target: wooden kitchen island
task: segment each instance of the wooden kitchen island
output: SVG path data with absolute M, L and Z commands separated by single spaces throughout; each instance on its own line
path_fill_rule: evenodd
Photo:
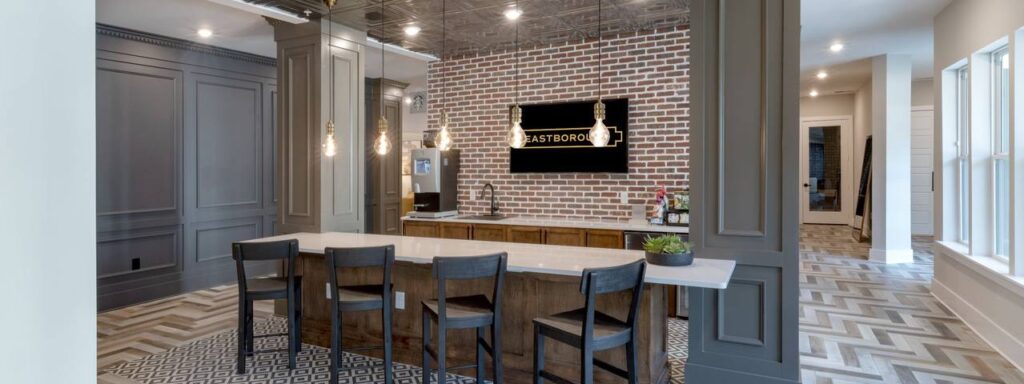
M 302 276 L 303 306 L 302 338 L 305 343 L 328 347 L 330 333 L 329 302 L 326 296 L 327 271 L 323 255 L 325 247 L 361 247 L 393 244 L 396 249 L 396 263 L 393 273 L 394 290 L 405 294 L 404 300 L 396 299 L 393 325 L 395 361 L 420 366 L 421 362 L 421 301 L 436 298 L 436 283 L 430 274 L 433 256 L 468 256 L 505 252 L 509 254 L 503 305 L 503 347 L 506 381 L 510 383 L 530 382 L 533 364 L 533 318 L 582 307 L 584 298 L 579 292 L 582 269 L 623 264 L 644 257 L 642 251 L 563 246 L 347 233 L 298 233 L 253 240 L 258 241 L 297 239 L 301 253 L 296 272 Z M 667 329 L 666 286 L 686 286 L 721 289 L 727 286 L 735 266 L 735 261 L 697 258 L 690 267 L 666 267 L 650 265 L 647 270 L 638 323 L 640 328 L 639 375 L 641 383 L 668 383 L 666 343 Z M 343 331 L 345 348 L 380 344 L 382 330 L 379 312 L 345 314 Z M 565 377 L 579 377 L 579 351 L 550 340 L 547 344 L 547 369 Z M 474 331 L 456 330 L 448 333 L 449 367 L 473 362 L 475 356 Z M 471 293 L 490 293 L 492 281 L 469 281 L 462 284 L 448 284 L 448 296 Z M 343 284 L 380 283 L 380 270 L 343 271 Z M 608 295 L 599 300 L 599 308 L 625 319 L 627 294 L 618 296 Z M 625 355 L 622 348 L 598 353 L 597 357 L 621 367 L 625 366 Z M 620 380 L 597 368 L 594 382 Z M 452 372 L 472 376 L 474 372 L 470 370 Z

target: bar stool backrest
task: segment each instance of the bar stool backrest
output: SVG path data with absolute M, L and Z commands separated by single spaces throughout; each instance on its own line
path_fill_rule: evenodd
M 325 255 L 327 259 L 328 271 L 328 280 L 334 293 L 340 287 L 338 278 L 337 269 L 344 268 L 381 267 L 383 271 L 382 283 L 386 290 L 390 289 L 392 277 L 392 271 L 395 259 L 395 249 L 394 245 L 387 245 L 383 246 L 350 248 L 329 248 L 325 249 Z
M 469 280 L 494 277 L 494 287 L 492 299 L 492 310 L 497 318 L 500 318 L 501 298 L 501 292 L 507 267 L 507 253 L 503 252 L 495 254 L 479 256 L 459 257 L 434 257 L 432 273 L 438 284 L 438 311 L 441 318 L 446 318 L 446 280 Z
M 639 260 L 624 265 L 600 268 L 584 268 L 580 291 L 585 295 L 586 320 L 584 324 L 584 334 L 593 333 L 594 315 L 596 308 L 596 299 L 597 295 L 619 292 L 632 289 L 632 295 L 628 313 L 627 324 L 635 330 L 635 322 L 640 302 L 646 268 L 646 261 Z M 588 339 L 592 340 L 594 336 L 590 335 Z
M 236 263 L 236 268 L 239 288 L 241 292 L 246 292 L 246 272 L 244 266 L 245 261 L 261 261 L 286 260 L 286 271 L 290 287 L 295 273 L 295 261 L 299 253 L 298 240 L 294 239 L 285 240 L 269 242 L 248 242 L 242 243 L 236 242 L 232 244 L 232 256 Z

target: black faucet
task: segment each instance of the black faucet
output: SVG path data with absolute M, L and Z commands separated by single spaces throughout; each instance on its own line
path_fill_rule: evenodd
M 483 188 L 482 193 L 486 192 L 487 188 L 490 188 L 491 196 L 490 215 L 493 216 L 497 215 L 498 209 L 495 199 L 494 187 L 491 183 L 486 183 Z

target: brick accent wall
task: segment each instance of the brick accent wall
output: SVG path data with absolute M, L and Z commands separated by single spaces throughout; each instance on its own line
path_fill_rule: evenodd
M 440 75 L 447 77 L 447 104 L 456 148 L 462 151 L 459 191 L 460 212 L 473 214 L 486 213 L 490 202 L 482 197 L 482 186 L 489 182 L 496 186 L 500 210 L 504 214 L 627 221 L 631 213 L 630 204 L 646 204 L 651 208 L 657 186 L 664 185 L 670 192 L 682 190 L 688 186 L 689 104 L 689 29 L 681 27 L 633 33 L 604 38 L 603 98 L 629 98 L 629 174 L 581 173 L 538 174 L 510 174 L 507 141 L 507 109 L 514 97 L 514 52 L 498 52 L 474 56 L 454 57 L 430 64 L 428 78 L 430 96 L 429 119 L 431 128 L 436 128 L 441 105 Z M 520 49 L 520 104 L 591 100 L 597 97 L 597 39 Z M 619 192 L 628 192 L 628 204 L 621 204 Z M 470 190 L 476 190 L 476 200 L 470 200 Z

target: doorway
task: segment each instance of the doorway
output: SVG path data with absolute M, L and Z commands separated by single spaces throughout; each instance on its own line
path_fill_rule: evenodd
M 933 106 L 914 106 L 911 113 L 911 132 L 912 136 L 911 147 L 911 201 L 912 207 L 911 218 L 913 235 L 933 235 L 934 229 L 933 212 L 934 186 L 933 137 L 934 133 Z
M 801 119 L 800 133 L 801 147 L 801 222 L 807 224 L 851 224 L 854 198 L 853 159 L 852 116 L 833 116 L 831 117 L 810 117 Z

